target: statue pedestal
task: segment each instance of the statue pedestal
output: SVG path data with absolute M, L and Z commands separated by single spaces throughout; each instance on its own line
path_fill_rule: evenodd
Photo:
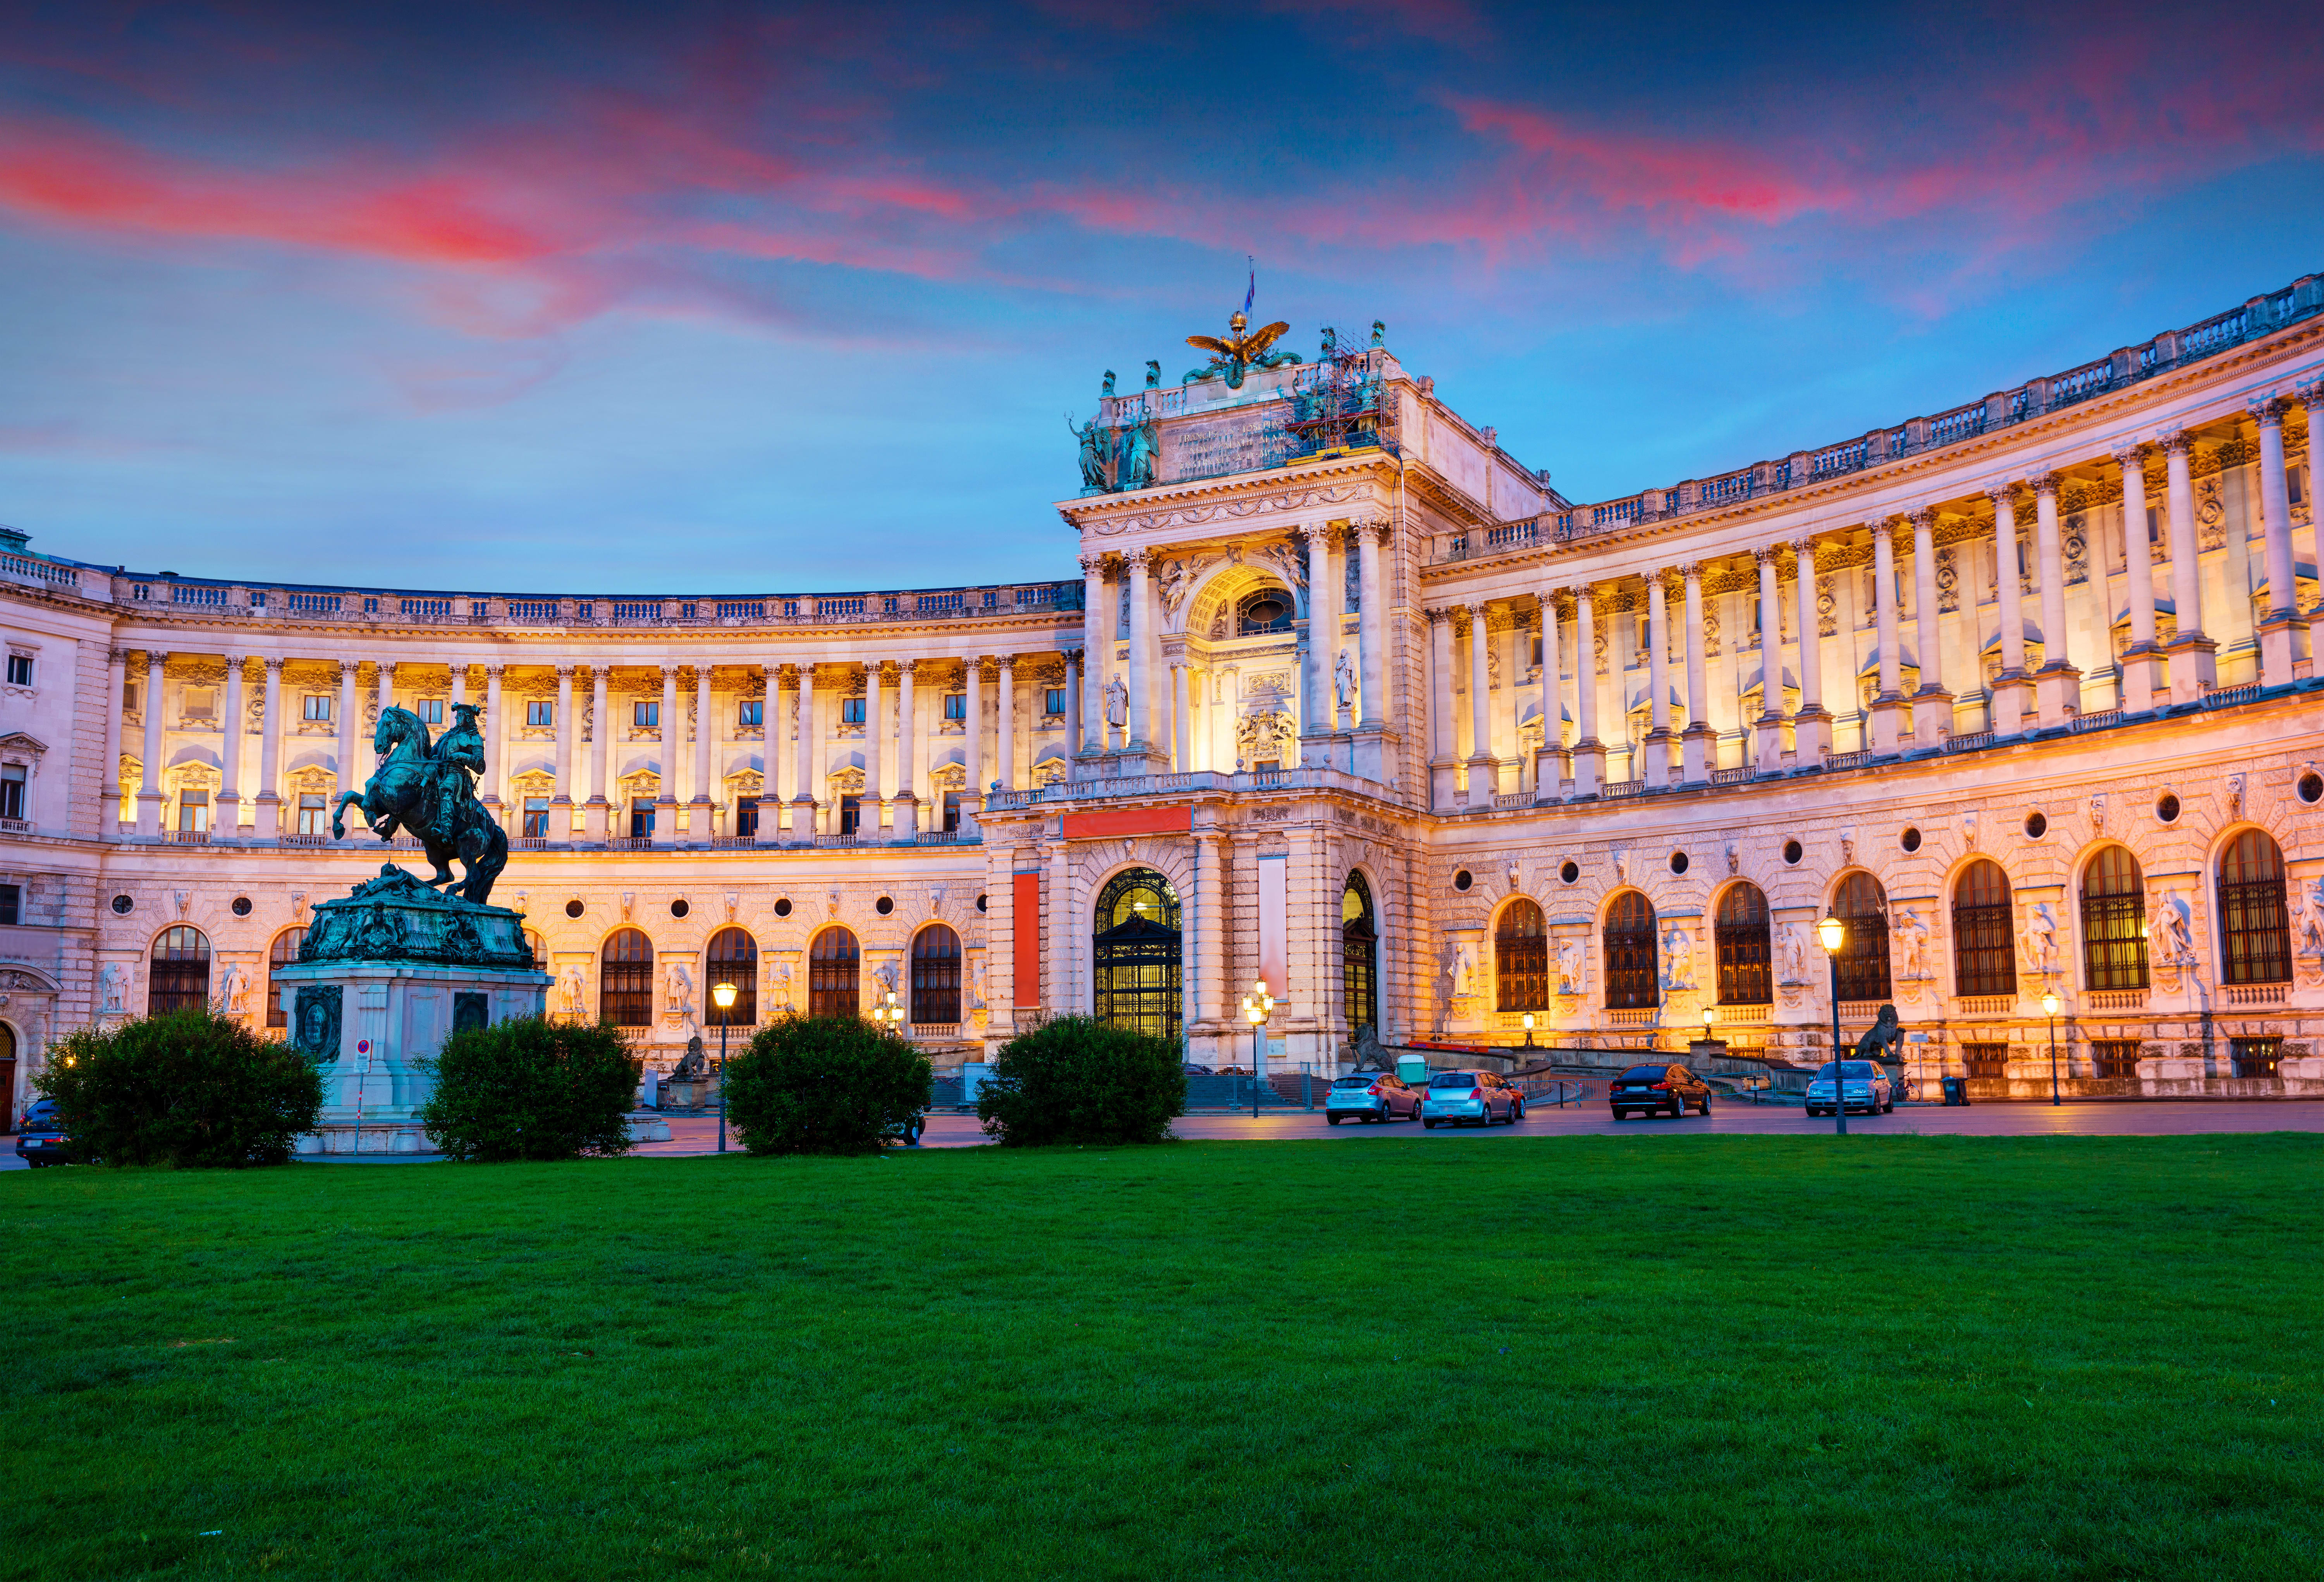
M 432 1090 L 432 1081 L 416 1064 L 437 1054 L 454 1032 L 543 1013 L 552 977 L 534 967 L 522 932 L 522 913 L 431 892 L 410 874 L 390 865 L 348 898 L 318 904 L 298 962 L 276 971 L 290 1012 L 291 1042 L 322 1065 L 325 1092 L 319 1126 L 297 1143 L 300 1154 L 414 1154 L 431 1151 L 416 1117 Z

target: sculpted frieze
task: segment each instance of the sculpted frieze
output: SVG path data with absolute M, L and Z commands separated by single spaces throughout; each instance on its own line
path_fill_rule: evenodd
M 1256 497 L 1088 520 L 1075 523 L 1100 536 L 1110 537 L 1131 532 L 1157 532 L 1181 526 L 1197 526 L 1225 521 L 1238 522 L 1269 514 L 1296 512 L 1316 507 L 1340 504 L 1371 496 L 1370 485 L 1352 483 L 1283 491 Z

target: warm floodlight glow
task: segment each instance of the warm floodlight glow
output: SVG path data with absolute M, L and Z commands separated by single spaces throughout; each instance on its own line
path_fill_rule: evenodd
M 2041 1002 L 2046 1016 L 2056 1016 L 2061 1007 L 2061 1001 L 2054 990 L 2044 990 Z
M 738 989 L 733 984 L 721 982 L 712 987 L 711 995 L 715 1005 L 722 1011 L 731 1010 L 735 1004 L 738 995 Z
M 1828 912 L 1815 927 L 1823 948 L 1830 954 L 1838 955 L 1845 940 L 1845 925 L 1836 916 Z

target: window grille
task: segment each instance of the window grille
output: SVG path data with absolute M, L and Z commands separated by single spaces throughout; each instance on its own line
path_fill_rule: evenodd
M 2094 1073 L 2098 1078 L 2112 1079 L 2135 1078 L 2140 1046 L 2135 1041 L 2094 1041 L 2091 1047 Z
M 636 929 L 622 929 L 607 940 L 601 958 L 600 987 L 601 1019 L 616 1026 L 643 1027 L 651 1025 L 654 949 L 646 936 Z
M 2220 859 L 2218 887 L 2225 954 L 2221 980 L 2231 985 L 2272 984 L 2290 981 L 2290 944 L 2282 855 L 2274 841 L 2263 831 L 2249 828 L 2236 837 Z
M 844 927 L 833 926 L 821 930 L 811 943 L 809 954 L 809 1012 L 811 1015 L 854 1017 L 861 1014 L 860 974 L 860 948 L 855 936 Z
M 2229 1050 L 2233 1073 L 2236 1078 L 2276 1078 L 2280 1073 L 2279 1064 L 2282 1039 L 2275 1037 L 2247 1037 L 2229 1039 Z
M 1719 976 L 1719 1004 L 1758 1006 L 1772 1004 L 1770 921 L 1766 898 L 1757 886 L 1743 882 L 1729 886 L 1720 901 L 1713 930 Z
M 187 926 L 175 926 L 165 930 L 155 941 L 149 965 L 149 1015 L 181 1009 L 201 1009 L 207 1005 L 210 962 L 210 944 L 201 930 Z
M 2091 862 L 2085 874 L 2080 901 L 2085 987 L 2092 991 L 2146 989 L 2149 980 L 2144 921 L 2143 875 L 2128 849 L 2115 845 L 2105 849 Z
M 706 950 L 706 980 L 704 989 L 709 1010 L 708 1026 L 751 1027 L 757 1023 L 756 985 L 758 975 L 758 951 L 753 937 L 743 929 L 729 927 L 713 936 Z M 733 985 L 737 995 L 731 1010 L 722 1012 L 707 996 L 710 986 L 723 983 Z
M 1502 1012 L 1544 1011 L 1548 1008 L 1547 951 L 1545 920 L 1537 903 L 1522 897 L 1513 900 L 1502 911 L 1495 931 L 1496 1009 Z
M 1845 1001 L 1885 1001 L 1890 997 L 1888 919 L 1885 891 L 1869 874 L 1857 873 L 1843 881 L 1834 899 L 1835 911 L 1846 927 L 1845 939 L 1839 963 L 1839 999 Z
M 1973 1078 L 1996 1079 L 2005 1078 L 2009 1045 L 1997 1042 L 1964 1043 L 1962 1050 L 1964 1067 L 1967 1076 Z
M 1378 942 L 1375 912 L 1367 883 L 1360 873 L 1351 872 L 1342 897 L 1343 998 L 1350 1028 L 1378 1024 Z
M 1606 978 L 1606 1004 L 1609 1009 L 1652 1008 L 1659 1003 L 1658 967 L 1655 913 L 1645 894 L 1628 890 L 1617 897 L 1609 911 L 1602 935 Z
M 1096 1017 L 1103 1022 L 1176 1041 L 1181 1025 L 1181 942 L 1179 902 L 1162 874 L 1148 869 L 1130 869 L 1114 876 L 1102 894 L 1096 912 L 1093 958 Z
M 1952 911 L 1957 995 L 1964 996 L 2013 995 L 2016 993 L 2015 957 L 2010 891 L 2006 876 L 1997 864 L 1987 858 L 1973 862 L 1956 883 Z
M 911 952 L 909 1019 L 918 1024 L 957 1024 L 962 1019 L 961 974 L 962 950 L 959 937 L 952 928 L 940 923 L 926 927 L 914 939 Z
M 281 1028 L 288 1026 L 288 1008 L 283 1004 L 282 986 L 276 974 L 282 967 L 296 962 L 307 930 L 302 927 L 291 927 L 276 935 L 270 948 L 266 1023 L 269 1027 Z

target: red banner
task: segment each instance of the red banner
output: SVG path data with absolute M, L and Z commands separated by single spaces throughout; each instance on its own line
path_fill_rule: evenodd
M 1191 832 L 1191 804 L 1173 806 L 1121 809 L 1065 814 L 1063 819 L 1063 836 L 1067 839 L 1116 838 L 1149 834 L 1184 834 Z

